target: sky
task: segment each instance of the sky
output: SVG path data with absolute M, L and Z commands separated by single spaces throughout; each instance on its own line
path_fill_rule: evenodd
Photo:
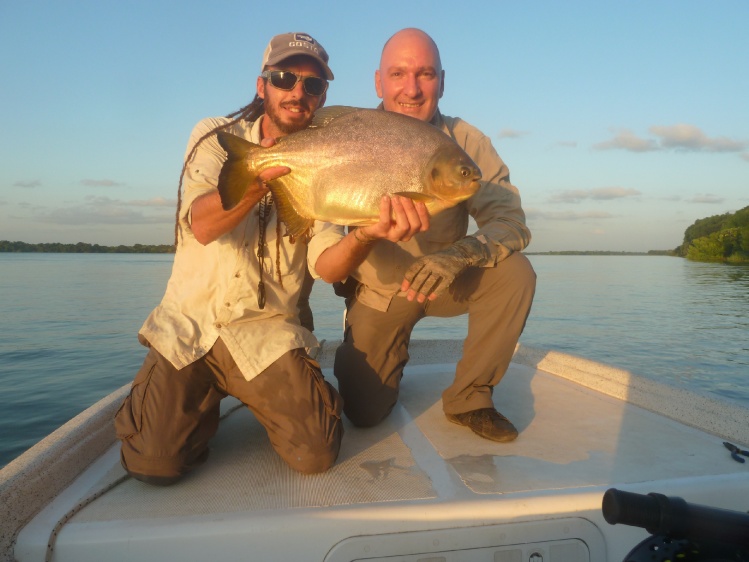
M 216 0 L 210 2 L 77 0 L 0 0 L 0 241 L 118 244 L 172 244 L 178 179 L 190 130 L 201 118 L 229 114 L 252 100 L 264 48 L 275 33 L 307 31 L 325 46 L 336 77 L 329 89 L 327 105 L 377 106 L 373 77 L 384 41 L 401 28 L 418 27 L 429 33 L 439 46 L 446 77 L 441 112 L 467 120 L 488 136 L 510 170 L 512 183 L 519 188 L 533 239 L 527 251 L 601 250 L 633 252 L 672 249 L 682 243 L 685 229 L 700 218 L 736 211 L 749 205 L 749 7 L 747 0 L 509 1 L 454 0 L 275 2 Z

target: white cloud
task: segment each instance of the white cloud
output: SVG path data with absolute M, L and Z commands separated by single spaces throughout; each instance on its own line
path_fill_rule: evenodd
M 146 201 L 138 200 L 128 201 L 118 200 L 100 196 L 88 196 L 84 203 L 67 207 L 59 208 L 42 214 L 37 217 L 42 222 L 71 225 L 77 225 L 140 224 L 155 224 L 170 223 L 174 221 L 173 213 L 163 214 L 162 208 L 167 207 L 171 210 L 175 208 L 176 202 L 158 198 Z M 150 208 L 159 209 L 157 213 L 149 212 Z
M 125 204 L 136 207 L 170 207 L 176 209 L 176 200 L 172 199 L 167 199 L 162 197 L 158 197 L 147 200 L 134 200 L 126 202 Z
M 576 148 L 578 145 L 577 141 L 560 141 L 556 143 L 556 146 L 564 148 Z
M 576 221 L 594 219 L 610 219 L 615 216 L 607 212 L 597 211 L 573 212 L 575 211 L 544 211 L 537 209 L 527 209 L 526 213 L 528 220 L 545 220 L 568 221 Z
M 119 187 L 124 185 L 123 183 L 117 182 L 113 180 L 105 179 L 98 180 L 92 179 L 84 179 L 79 182 L 83 185 L 90 187 Z
M 13 184 L 14 187 L 30 188 L 34 188 L 38 187 L 42 185 L 40 181 L 36 180 L 32 180 L 28 181 L 18 181 Z
M 599 150 L 624 149 L 633 152 L 646 152 L 658 150 L 658 147 L 654 140 L 643 139 L 634 134 L 630 129 L 620 129 L 611 140 L 595 144 L 593 148 Z
M 711 194 L 699 194 L 687 200 L 687 202 L 694 203 L 700 203 L 715 204 L 724 202 L 725 198 Z
M 506 129 L 501 130 L 498 134 L 498 138 L 519 138 L 527 135 L 531 133 L 523 131 L 519 131 L 511 129 Z
M 640 191 L 630 188 L 612 187 L 606 188 L 599 188 L 587 190 L 569 190 L 553 195 L 550 199 L 551 202 L 576 203 L 586 199 L 594 200 L 612 200 L 641 195 Z
M 689 151 L 724 152 L 739 152 L 747 148 L 747 143 L 738 141 L 724 137 L 709 138 L 702 130 L 695 126 L 687 124 L 679 124 L 670 126 L 650 126 L 650 132 L 660 138 L 661 147 Z
M 667 150 L 720 153 L 744 151 L 749 147 L 749 143 L 724 137 L 709 138 L 701 129 L 693 125 L 685 124 L 677 124 L 668 126 L 651 126 L 648 131 L 659 139 L 658 140 L 639 137 L 629 129 L 621 129 L 615 132 L 615 136 L 610 140 L 595 144 L 593 148 L 599 150 L 623 149 L 633 152 L 647 152 L 661 150 Z M 747 156 L 742 154 L 742 158 L 747 159 Z

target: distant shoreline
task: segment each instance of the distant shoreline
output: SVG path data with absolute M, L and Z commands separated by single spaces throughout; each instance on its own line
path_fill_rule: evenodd
M 45 243 L 33 244 L 17 241 L 13 242 L 2 240 L 0 242 L 0 252 L 11 253 L 148 253 L 152 254 L 157 253 L 175 253 L 175 246 L 163 244 L 161 245 L 149 245 L 137 244 L 130 246 L 121 245 L 115 246 L 105 246 L 80 242 L 75 244 L 55 243 Z
M 672 250 L 650 250 L 646 252 L 605 251 L 586 251 L 571 250 L 567 251 L 530 252 L 522 252 L 527 255 L 558 255 L 562 256 L 575 255 L 604 256 L 663 256 L 680 257 Z
M 115 246 L 106 246 L 79 242 L 75 244 L 55 243 L 43 243 L 33 244 L 17 241 L 12 242 L 3 240 L 0 243 L 0 252 L 11 253 L 171 253 L 175 253 L 175 245 L 151 245 L 137 244 L 130 246 L 121 245 Z M 586 251 L 571 250 L 567 251 L 531 252 L 523 252 L 527 255 L 584 255 L 607 256 L 676 256 L 673 250 L 651 250 L 647 252 L 601 251 Z

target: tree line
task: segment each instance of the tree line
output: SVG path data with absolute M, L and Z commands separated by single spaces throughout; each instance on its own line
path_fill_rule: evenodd
M 732 213 L 727 213 L 699 219 L 685 230 L 683 243 L 672 251 L 650 251 L 645 255 L 674 255 L 697 261 L 736 263 L 749 263 L 749 206 Z M 175 253 L 175 246 L 166 244 L 156 245 L 137 244 L 130 246 L 121 245 L 115 246 L 105 246 L 80 242 L 75 244 L 53 243 L 42 243 L 34 244 L 18 241 L 1 240 L 0 245 L 0 252 L 80 253 Z M 576 252 L 556 251 L 558 252 L 543 252 L 539 254 L 568 255 L 636 255 L 639 253 L 602 251 Z
M 19 241 L 10 241 L 2 240 L 0 243 L 0 252 L 12 252 L 16 253 L 25 252 L 52 253 L 175 253 L 175 245 L 149 245 L 137 244 L 130 246 L 121 245 L 115 246 L 105 246 L 80 242 L 75 244 L 55 243 L 44 243 L 32 244 Z
M 683 243 L 674 250 L 677 255 L 696 261 L 735 263 L 749 263 L 749 206 L 732 213 L 727 213 L 700 219 L 686 229 Z

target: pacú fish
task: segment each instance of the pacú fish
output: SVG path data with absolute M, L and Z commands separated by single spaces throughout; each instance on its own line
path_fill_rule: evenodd
M 238 204 L 249 186 L 265 168 L 285 165 L 291 172 L 267 184 L 278 207 L 279 215 L 293 237 L 301 236 L 318 220 L 344 225 L 363 226 L 379 221 L 379 204 L 383 194 L 398 195 L 425 202 L 427 209 L 433 215 L 470 197 L 479 187 L 481 172 L 475 163 L 450 137 L 434 126 L 411 117 L 381 110 L 333 106 L 318 111 L 310 128 L 282 137 L 273 147 L 265 148 L 226 132 L 217 132 L 218 141 L 228 155 L 218 178 L 218 188 L 224 210 L 229 210 Z

